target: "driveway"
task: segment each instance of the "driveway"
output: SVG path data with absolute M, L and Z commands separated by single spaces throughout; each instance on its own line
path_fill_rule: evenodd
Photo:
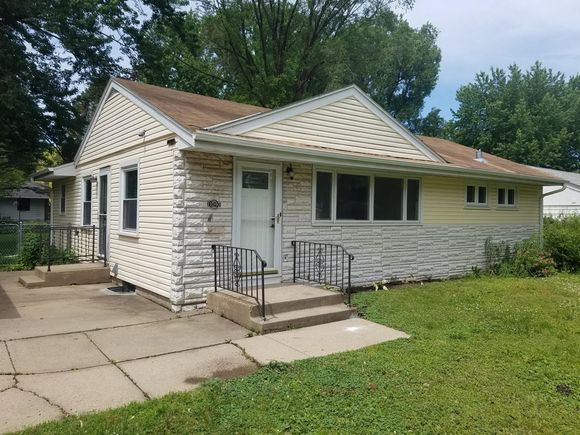
M 135 401 L 142 401 L 172 392 L 192 389 L 208 379 L 216 377 L 226 378 L 252 373 L 260 365 L 275 361 L 287 362 L 352 350 L 408 336 L 399 331 L 361 319 L 353 319 L 250 338 L 247 330 L 206 310 L 199 310 L 182 315 L 177 315 L 140 296 L 111 294 L 104 284 L 31 289 L 25 289 L 16 282 L 21 273 L 0 273 L 0 432 L 16 430 L 45 421 L 119 406 Z
M 105 409 L 166 394 L 193 388 L 211 377 L 228 377 L 252 373 L 258 366 L 230 341 L 247 337 L 247 330 L 225 319 L 205 311 L 179 316 L 137 295 L 113 295 L 105 289 L 106 285 L 89 285 L 33 289 L 26 289 L 18 285 L 16 279 L 22 273 L 1 273 L 0 278 L 0 432 L 20 429 L 29 425 L 69 415 Z

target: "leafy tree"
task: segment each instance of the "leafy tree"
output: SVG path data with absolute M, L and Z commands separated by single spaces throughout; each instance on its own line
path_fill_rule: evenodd
M 435 87 L 438 76 L 441 53 L 436 44 L 437 31 L 432 25 L 427 24 L 418 29 L 414 29 L 404 20 L 388 9 L 382 8 L 374 15 L 361 18 L 344 33 L 338 40 L 339 49 L 334 49 L 329 58 L 337 59 L 332 85 L 337 87 L 352 83 L 357 84 L 378 103 L 401 121 L 410 126 L 419 116 L 426 98 Z
M 415 119 L 409 126 L 412 131 L 418 134 L 434 137 L 447 138 L 447 123 L 444 118 L 440 114 L 441 110 L 437 108 L 432 108 L 428 114 L 423 117 Z
M 580 170 L 580 76 L 575 76 L 568 79 L 561 73 L 553 71 L 536 62 L 526 73 L 514 64 L 507 70 L 492 68 L 490 74 L 482 72 L 477 75 L 474 82 L 461 87 L 457 92 L 458 110 L 453 112 L 451 135 L 457 141 L 469 146 L 480 147 L 484 150 L 521 163 L 565 170 Z
M 270 107 L 275 107 L 356 82 L 382 105 L 396 115 L 406 119 L 416 115 L 422 106 L 424 97 L 433 89 L 437 76 L 440 54 L 434 43 L 436 33 L 430 25 L 417 31 L 388 9 L 394 2 L 407 8 L 413 4 L 409 0 L 374 2 L 355 0 L 318 0 L 289 2 L 285 0 L 236 0 L 232 1 L 219 0 L 205 3 L 203 22 L 208 48 L 214 53 L 221 72 L 226 79 L 225 90 L 233 98 Z
M 2 120 L 0 124 L 0 176 L 10 185 L 16 180 L 15 171 L 22 175 L 30 173 L 45 150 L 56 150 L 62 159 L 69 160 L 74 156 L 87 121 L 91 106 L 111 74 L 120 74 L 123 70 L 111 53 L 112 45 L 117 40 L 116 31 L 135 24 L 137 15 L 126 1 L 88 0 L 4 0 L 0 5 L 0 110 Z

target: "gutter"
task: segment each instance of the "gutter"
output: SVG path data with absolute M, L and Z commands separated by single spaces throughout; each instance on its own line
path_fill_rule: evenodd
M 543 248 L 543 232 L 544 224 L 543 205 L 543 201 L 545 197 L 555 194 L 560 193 L 567 189 L 567 185 L 565 184 L 560 188 L 553 191 L 541 194 L 539 200 L 539 225 L 540 243 L 540 247 Z

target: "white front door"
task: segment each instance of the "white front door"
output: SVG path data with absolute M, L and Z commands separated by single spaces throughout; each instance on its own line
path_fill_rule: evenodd
M 238 162 L 236 169 L 237 188 L 236 192 L 237 198 L 236 205 L 234 239 L 234 245 L 246 248 L 255 249 L 267 264 L 266 269 L 280 271 L 281 202 L 279 197 L 281 168 L 277 165 L 243 162 Z

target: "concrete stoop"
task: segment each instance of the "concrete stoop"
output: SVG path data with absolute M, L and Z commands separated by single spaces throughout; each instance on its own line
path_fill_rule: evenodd
M 207 307 L 216 313 L 255 332 L 264 333 L 317 325 L 348 319 L 356 316 L 356 309 L 344 305 L 344 296 L 340 293 L 304 285 L 285 285 L 266 288 L 266 319 L 264 320 L 259 307 L 255 299 L 233 292 L 225 290 L 209 293 L 207 299 Z
M 20 276 L 18 280 L 20 284 L 27 288 L 53 287 L 57 286 L 76 285 L 106 283 L 111 282 L 110 271 L 109 267 L 105 267 L 100 261 L 95 263 L 81 263 L 65 265 L 57 265 L 51 266 L 51 271 L 49 272 L 47 266 L 37 266 L 34 270 L 34 274 L 28 274 Z

